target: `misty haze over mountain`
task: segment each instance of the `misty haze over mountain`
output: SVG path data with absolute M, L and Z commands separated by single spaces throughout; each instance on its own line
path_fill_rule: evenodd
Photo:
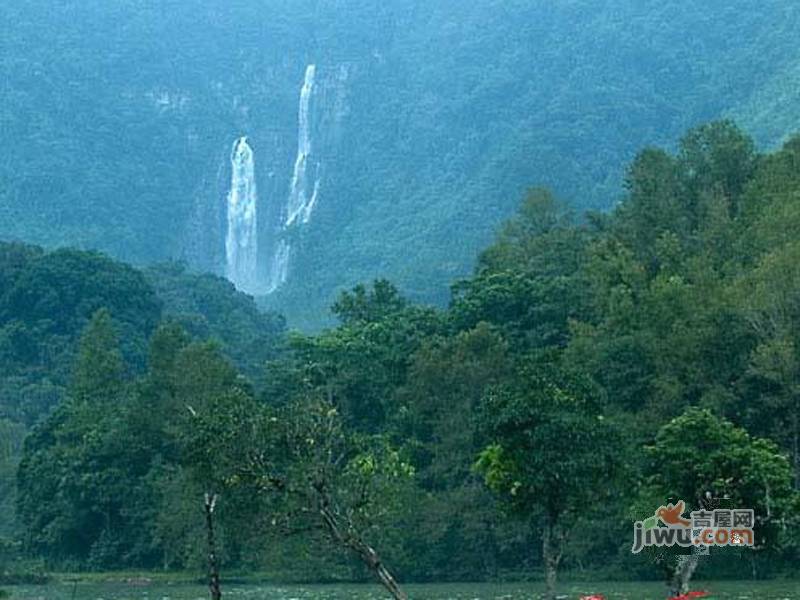
M 0 19 L 9 24 L 0 41 L 0 143 L 5 150 L 0 170 L 0 236 L 52 246 L 67 245 L 99 249 L 138 265 L 177 258 L 194 269 L 227 275 L 268 306 L 284 310 L 296 324 L 320 324 L 338 291 L 374 276 L 388 277 L 415 300 L 443 302 L 451 282 L 469 273 L 479 250 L 491 239 L 499 223 L 514 212 L 527 186 L 548 186 L 577 209 L 609 209 L 621 195 L 625 167 L 643 145 L 673 146 L 685 129 L 712 118 L 733 117 L 766 148 L 782 142 L 800 120 L 800 51 L 796 43 L 800 12 L 788 2 L 569 0 L 556 2 L 509 0 L 467 3 L 451 0 L 336 1 L 35 1 L 3 2 Z M 252 149 L 255 210 L 251 220 L 250 275 L 231 270 L 228 209 L 232 177 L 232 146 L 243 135 Z M 314 200 L 303 219 L 287 219 L 291 203 L 303 210 Z

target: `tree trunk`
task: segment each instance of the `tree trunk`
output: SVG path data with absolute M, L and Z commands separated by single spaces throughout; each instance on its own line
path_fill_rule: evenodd
M 691 549 L 691 554 L 678 556 L 676 567 L 668 583 L 669 597 L 679 596 L 688 592 L 691 579 L 700 564 L 701 557 L 709 555 L 709 547 L 696 546 Z M 707 491 L 697 498 L 698 505 L 704 510 L 709 511 L 719 507 L 718 500 L 714 498 L 711 491 Z M 699 530 L 693 530 L 694 535 L 698 534 Z
M 213 514 L 215 507 L 217 498 L 215 494 L 206 493 L 204 504 L 207 532 L 208 557 L 209 575 L 209 587 L 211 600 L 221 600 L 221 594 L 219 570 L 213 522 Z
M 390 572 L 381 561 L 375 550 L 362 542 L 363 549 L 353 548 L 366 564 L 385 588 L 389 591 L 395 600 L 408 600 L 408 596 L 406 595 Z
M 800 491 L 800 426 L 797 409 L 795 409 L 792 421 L 792 427 L 793 465 L 795 489 Z
M 557 572 L 561 557 L 561 544 L 554 539 L 556 527 L 554 518 L 547 517 L 543 528 L 542 537 L 542 550 L 543 564 L 545 575 L 545 600 L 554 600 L 556 591 L 557 577 Z
M 685 594 L 689 591 L 689 584 L 691 579 L 699 564 L 700 560 L 701 554 L 694 552 L 690 555 L 683 555 L 678 557 L 678 563 L 669 588 L 669 597 L 679 596 Z
M 396 580 L 388 569 L 383 563 L 375 550 L 361 539 L 360 535 L 340 523 L 338 518 L 331 509 L 327 501 L 323 499 L 320 511 L 325 527 L 331 536 L 339 543 L 355 553 L 370 570 L 395 600 L 408 600 L 408 596 L 401 588 Z

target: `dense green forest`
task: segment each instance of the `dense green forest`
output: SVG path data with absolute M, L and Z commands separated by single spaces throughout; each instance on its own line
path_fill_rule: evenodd
M 391 591 L 398 581 L 489 580 L 544 577 L 555 587 L 558 571 L 621 578 L 674 578 L 680 588 L 689 578 L 670 553 L 631 555 L 632 524 L 672 497 L 696 506 L 709 494 L 755 510 L 757 549 L 714 549 L 699 565 L 698 576 L 800 576 L 800 406 L 798 402 L 800 325 L 800 138 L 790 139 L 781 150 L 765 154 L 729 120 L 690 129 L 674 152 L 651 147 L 640 151 L 626 171 L 624 198 L 612 212 L 577 215 L 546 189 L 533 189 L 479 257 L 473 275 L 454 284 L 447 309 L 416 304 L 385 279 L 343 292 L 330 309 L 338 324 L 316 335 L 286 332 L 279 316 L 258 313 L 252 301 L 219 278 L 195 275 L 176 264 L 140 271 L 97 254 L 4 243 L 0 257 L 0 357 L 3 367 L 3 515 L 16 508 L 16 519 L 4 522 L 5 551 L 42 559 L 49 569 L 203 569 L 206 550 L 202 507 L 204 494 L 218 494 L 218 536 L 223 569 L 254 569 L 276 579 L 359 579 L 374 575 Z
M 229 185 L 227 161 L 233 139 L 246 134 L 253 145 L 263 218 L 287 197 L 297 145 L 298 95 L 307 63 L 318 65 L 320 95 L 313 107 L 312 141 L 324 164 L 316 216 L 297 239 L 287 286 L 264 302 L 306 329 L 331 321 L 325 309 L 341 291 L 376 277 L 388 277 L 413 300 L 446 304 L 452 279 L 469 275 L 479 251 L 491 242 L 492 231 L 515 212 L 517 200 L 531 182 L 545 186 L 577 208 L 609 209 L 622 191 L 625 166 L 642 146 L 672 147 L 683 131 L 714 118 L 734 117 L 756 136 L 760 149 L 780 146 L 800 119 L 800 56 L 795 33 L 800 27 L 800 8 L 789 0 L 687 2 L 683 0 L 484 0 L 467 4 L 459 0 L 325 1 L 234 0 L 229 2 L 144 0 L 84 1 L 21 0 L 0 5 L 0 21 L 11 24 L 0 40 L 0 142 L 5 150 L 0 167 L 0 237 L 54 247 L 64 245 L 100 250 L 134 264 L 183 258 L 196 268 L 222 274 L 223 235 L 217 218 Z
M 38 247 L 15 243 L 0 243 L 0 414 L 0 432 L 2 436 L 0 488 L 0 533 L 5 551 L 12 549 L 17 529 L 14 508 L 14 470 L 19 459 L 25 433 L 64 403 L 74 379 L 80 336 L 98 310 L 113 316 L 113 333 L 119 341 L 120 375 L 131 380 L 140 377 L 147 369 L 151 339 L 161 324 L 171 324 L 199 344 L 210 344 L 254 381 L 260 381 L 264 362 L 279 355 L 285 343 L 283 319 L 277 315 L 259 311 L 251 298 L 235 291 L 230 283 L 215 276 L 190 274 L 181 265 L 167 264 L 140 271 L 97 253 L 66 249 L 47 252 Z M 98 363 L 97 370 L 106 369 L 106 363 Z

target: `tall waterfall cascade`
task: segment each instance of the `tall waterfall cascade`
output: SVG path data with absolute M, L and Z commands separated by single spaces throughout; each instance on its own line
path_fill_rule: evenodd
M 289 263 L 290 249 L 289 243 L 285 240 L 281 238 L 278 242 L 273 253 L 271 261 L 266 293 L 271 293 L 278 289 L 287 280 Z
M 225 229 L 225 276 L 240 290 L 250 294 L 269 294 L 279 289 L 288 279 L 298 233 L 308 225 L 318 204 L 323 169 L 320 148 L 325 149 L 327 137 L 316 138 L 322 122 L 326 128 L 331 116 L 341 113 L 341 101 L 337 99 L 331 110 L 324 114 L 319 112 L 318 103 L 330 104 L 325 98 L 331 93 L 328 87 L 338 91 L 344 82 L 340 79 L 325 79 L 320 83 L 316 64 L 308 64 L 305 69 L 297 107 L 297 151 L 291 172 L 285 201 L 274 204 L 259 206 L 254 153 L 246 135 L 236 139 L 230 154 L 230 181 L 224 209 L 225 217 L 217 222 Z M 220 192 L 225 193 L 225 180 L 223 175 Z
M 312 158 L 312 137 L 310 115 L 311 98 L 314 91 L 316 74 L 316 67 L 313 63 L 306 67 L 304 80 L 300 94 L 298 114 L 298 147 L 286 210 L 285 226 L 292 226 L 298 219 L 303 223 L 308 223 L 315 205 L 319 187 L 318 171 L 318 163 L 314 166 Z M 309 186 L 311 178 L 315 179 L 314 183 Z M 309 166 L 312 166 L 313 173 L 309 173 Z
M 317 65 L 309 64 L 306 68 L 303 82 L 300 92 L 298 111 L 298 130 L 297 153 L 282 221 L 278 234 L 280 238 L 273 249 L 266 293 L 272 293 L 284 284 L 288 278 L 289 268 L 292 251 L 291 243 L 286 234 L 290 229 L 305 225 L 309 222 L 318 200 L 320 187 L 321 162 L 313 156 L 312 98 L 315 92 Z
M 231 157 L 231 184 L 227 199 L 227 230 L 225 242 L 226 260 L 226 277 L 239 289 L 253 294 L 257 291 L 258 269 L 257 189 L 256 191 L 254 153 L 247 141 L 247 136 L 242 136 L 234 142 Z

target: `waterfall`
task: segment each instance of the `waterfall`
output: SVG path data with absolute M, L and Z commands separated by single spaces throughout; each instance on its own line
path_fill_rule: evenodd
M 240 290 L 252 293 L 256 292 L 258 247 L 257 230 L 257 197 L 254 166 L 254 155 L 245 135 L 235 141 L 231 155 L 231 184 L 227 199 L 227 232 L 225 241 L 226 257 L 226 276 Z
M 275 243 L 270 261 L 266 292 L 272 293 L 283 285 L 287 280 L 292 250 L 291 242 L 287 238 L 287 233 L 295 226 L 308 224 L 318 201 L 320 189 L 321 163 L 319 159 L 314 157 L 312 145 L 312 135 L 313 127 L 311 117 L 311 101 L 315 91 L 316 65 L 310 64 L 306 67 L 304 79 L 300 92 L 298 112 L 298 131 L 297 152 L 284 213 L 277 231 L 280 240 Z
M 308 223 L 316 201 L 319 184 L 318 178 L 314 183 L 310 198 L 308 181 L 309 177 L 309 163 L 311 159 L 312 149 L 310 111 L 310 105 L 315 83 L 316 67 L 313 63 L 306 67 L 303 85 L 301 89 L 298 113 L 298 150 L 293 172 L 287 204 L 285 226 L 291 226 L 298 218 L 304 223 Z M 317 177 L 318 164 L 313 175 Z
M 348 66 L 318 68 L 316 64 L 306 64 L 298 81 L 299 101 L 291 102 L 295 108 L 282 116 L 298 125 L 289 129 L 286 137 L 275 132 L 274 123 L 249 131 L 252 135 L 235 138 L 232 149 L 225 145 L 218 148 L 195 195 L 195 209 L 186 227 L 183 256 L 193 267 L 224 274 L 239 290 L 255 295 L 275 292 L 286 283 L 289 275 L 299 276 L 294 264 L 303 254 L 301 243 L 310 243 L 306 231 L 329 190 L 326 157 L 333 155 L 341 137 L 342 121 L 349 113 L 347 97 Z M 259 152 L 259 185 L 261 194 L 260 205 L 257 190 L 254 152 L 249 139 L 256 139 Z M 295 160 L 291 161 L 294 148 L 293 131 L 297 131 Z M 247 126 L 256 128 L 258 124 L 246 118 Z M 236 108 L 242 100 L 237 96 L 233 101 Z M 222 94 L 222 84 L 214 84 Z
M 288 270 L 290 254 L 290 246 L 286 240 L 280 240 L 277 244 L 270 265 L 270 275 L 266 290 L 267 295 L 278 289 L 281 285 L 285 283 L 288 275 Z
M 313 191 L 311 197 L 305 206 L 301 214 L 302 219 L 302 223 L 308 223 L 318 198 L 320 181 L 319 178 L 317 178 L 314 185 Z

